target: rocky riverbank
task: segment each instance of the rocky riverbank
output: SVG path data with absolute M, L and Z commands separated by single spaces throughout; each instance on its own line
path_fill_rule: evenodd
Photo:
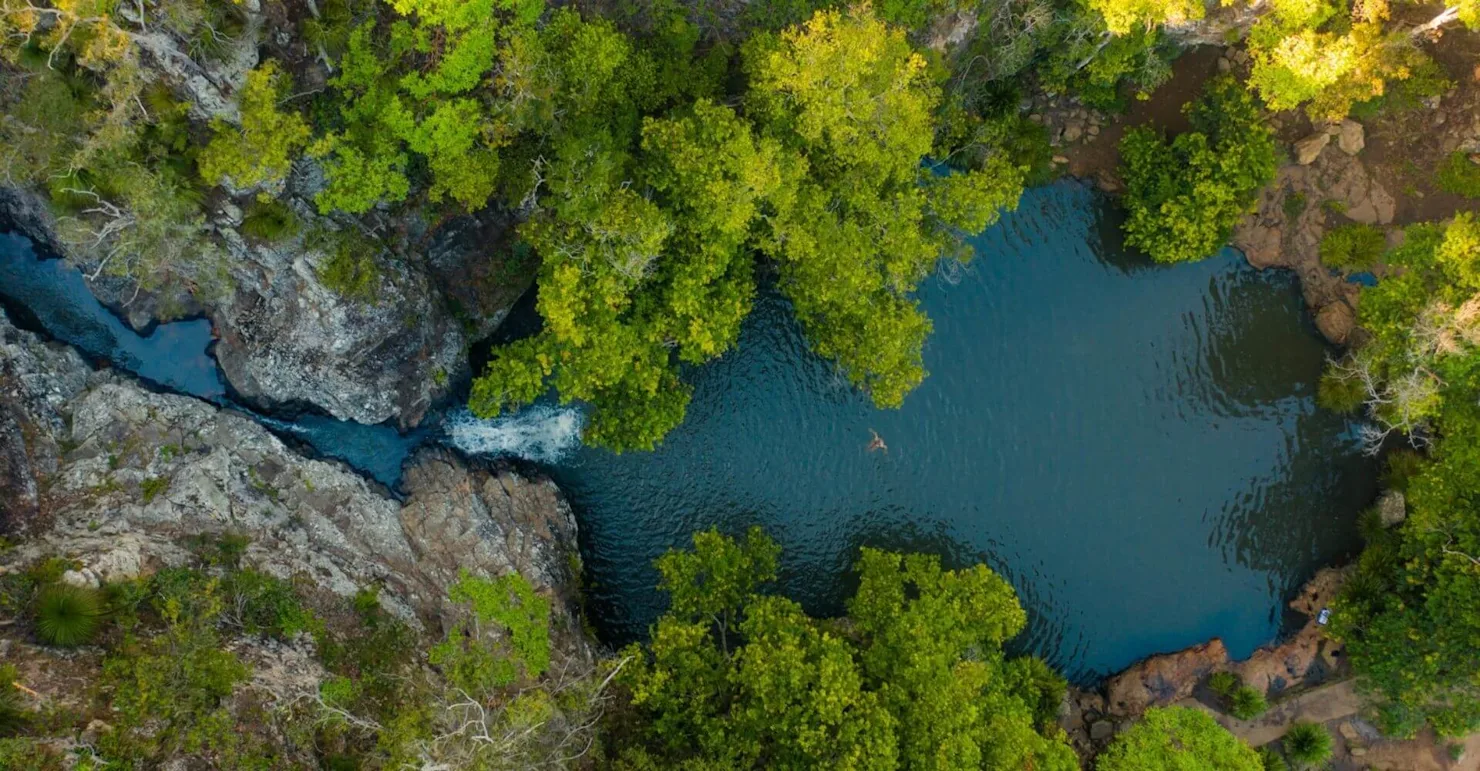
M 1295 721 L 1322 723 L 1334 737 L 1335 755 L 1329 768 L 1344 771 L 1474 771 L 1480 768 L 1480 733 L 1458 743 L 1439 741 L 1428 731 L 1409 741 L 1386 738 L 1368 719 L 1340 643 L 1327 637 L 1319 618 L 1351 573 L 1351 568 L 1327 568 L 1318 572 L 1288 605 L 1307 619 L 1298 631 L 1275 644 L 1260 649 L 1247 659 L 1233 661 L 1222 641 L 1217 639 L 1179 651 L 1150 657 L 1105 680 L 1099 687 L 1087 690 L 1071 689 L 1060 706 L 1059 721 L 1086 765 L 1118 735 L 1129 728 L 1150 708 L 1176 706 L 1207 711 L 1223 726 L 1256 748 L 1279 741 Z M 1229 713 L 1225 699 L 1213 691 L 1209 683 L 1216 673 L 1230 673 L 1266 698 L 1270 706 L 1261 714 L 1244 720 Z M 1389 527 L 1402 521 L 1402 494 L 1390 494 L 1379 505 Z M 1451 746 L 1463 749 L 1455 758 Z
M 264 410 L 310 406 L 338 418 L 368 424 L 392 421 L 403 429 L 417 425 L 436 402 L 469 377 L 468 352 L 473 342 L 492 331 L 533 280 L 533 264 L 502 247 L 509 222 L 495 214 L 455 218 L 430 231 L 417 215 L 400 221 L 397 232 L 362 242 L 359 269 L 366 275 L 365 296 L 350 296 L 326 279 L 338 247 L 331 235 L 357 226 L 320 216 L 311 208 L 312 182 L 289 186 L 285 201 L 301 223 L 299 234 L 269 243 L 243 235 L 243 208 L 232 200 L 220 200 L 207 227 L 222 249 L 220 286 L 214 291 L 197 291 L 183 283 L 152 291 L 130 279 L 113 275 L 73 250 L 59 237 L 55 218 L 39 191 L 0 187 L 0 230 L 13 229 L 31 237 L 40 247 L 80 265 L 94 294 L 136 329 L 183 316 L 209 316 L 219 341 L 215 352 L 225 376 L 240 399 Z M 303 161 L 306 171 L 293 179 L 313 179 L 311 162 Z
M 1300 279 L 1303 294 L 1321 333 L 1334 344 L 1346 344 L 1355 330 L 1360 288 L 1343 273 L 1322 263 L 1319 247 L 1325 233 L 1343 224 L 1360 223 L 1381 227 L 1394 235 L 1406 223 L 1442 220 L 1474 207 L 1474 203 L 1437 188 L 1431 171 L 1455 151 L 1480 155 L 1480 71 L 1474 68 L 1473 52 L 1480 51 L 1480 34 L 1454 29 L 1433 52 L 1452 84 L 1444 95 L 1367 117 L 1314 125 L 1301 111 L 1272 113 L 1270 123 L 1287 152 L 1274 183 L 1264 189 L 1254 209 L 1234 231 L 1231 244 L 1242 251 L 1254 267 L 1291 269 Z M 1231 72 L 1246 78 L 1252 60 L 1240 46 L 1224 47 L 1216 34 L 1197 34 L 1201 24 L 1183 32 L 1184 42 L 1196 46 L 1175 60 L 1172 79 L 1122 115 L 1108 115 L 1067 100 L 1041 98 L 1034 101 L 1032 119 L 1047 126 L 1060 168 L 1072 175 L 1092 180 L 1107 193 L 1120 193 L 1118 143 L 1129 128 L 1150 125 L 1174 135 L 1187 127 L 1180 107 L 1195 98 L 1210 77 Z M 1208 24 L 1238 25 L 1247 21 L 1232 15 L 1214 14 Z
M 463 570 L 490 577 L 517 571 L 554 602 L 553 628 L 568 650 L 590 655 L 574 602 L 579 561 L 575 545 L 576 524 L 554 483 L 498 466 L 475 465 L 443 450 L 423 451 L 408 465 L 405 502 L 397 502 L 342 464 L 305 458 L 250 418 L 186 397 L 152 392 L 109 371 L 94 371 L 71 349 L 45 341 L 0 319 L 0 523 L 20 544 L 0 554 L 0 572 L 49 556 L 64 555 L 76 564 L 67 581 L 88 585 L 117 581 L 190 560 L 189 541 L 231 534 L 248 539 L 242 564 L 282 578 L 306 578 L 315 588 L 346 598 L 367 587 L 379 587 L 382 606 L 415 626 L 436 625 L 450 586 Z

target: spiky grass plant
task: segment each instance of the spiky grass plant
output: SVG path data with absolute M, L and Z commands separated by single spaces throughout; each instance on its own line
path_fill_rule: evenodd
M 1217 694 L 1225 698 L 1229 698 L 1241 684 L 1237 675 L 1231 672 L 1217 672 L 1210 677 L 1208 685 L 1211 690 Z
M 1290 727 L 1283 740 L 1286 755 L 1292 760 L 1304 767 L 1317 766 L 1330 758 L 1333 752 L 1331 735 L 1322 725 L 1309 722 L 1297 722 Z
M 91 641 L 100 628 L 104 610 L 104 604 L 99 594 L 91 589 L 57 583 L 43 590 L 36 600 L 36 626 L 39 638 L 46 644 L 62 647 L 75 647 Z
M 1260 691 L 1244 684 L 1236 689 L 1229 700 L 1229 711 L 1235 717 L 1242 720 L 1250 720 L 1260 715 L 1268 709 L 1268 705 L 1264 696 Z

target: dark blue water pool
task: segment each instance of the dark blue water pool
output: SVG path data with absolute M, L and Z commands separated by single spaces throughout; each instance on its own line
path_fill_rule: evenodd
M 1283 599 L 1315 569 L 1357 546 L 1353 519 L 1374 494 L 1373 465 L 1358 452 L 1348 420 L 1316 409 L 1313 398 L 1325 351 L 1288 273 L 1257 273 L 1231 249 L 1201 263 L 1163 268 L 1123 253 L 1101 197 L 1080 185 L 1065 183 L 1029 192 L 1018 211 L 975 241 L 980 255 L 965 271 L 929 281 L 921 294 L 936 327 L 925 356 L 930 375 L 899 411 L 878 411 L 807 350 L 781 298 L 763 295 L 736 352 L 692 374 L 696 393 L 686 421 L 654 454 L 587 451 L 551 470 L 580 514 L 591 607 L 599 626 L 619 641 L 639 636 L 662 608 L 650 560 L 711 524 L 733 533 L 759 523 L 785 548 L 783 588 L 816 612 L 835 611 L 850 589 L 845 575 L 861 543 L 938 551 L 959 562 L 983 559 L 1013 580 L 1032 619 L 1024 644 L 1082 680 L 1122 668 L 1140 657 L 1222 636 L 1237 656 L 1277 636 Z M 866 450 L 873 430 L 886 441 L 887 453 Z

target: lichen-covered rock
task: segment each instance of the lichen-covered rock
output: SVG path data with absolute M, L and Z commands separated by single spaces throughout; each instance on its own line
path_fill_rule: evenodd
M 1377 507 L 1381 523 L 1385 527 L 1394 527 L 1407 519 L 1405 494 L 1400 490 L 1387 490 L 1378 500 Z
M 87 385 L 91 373 L 73 349 L 48 344 L 11 326 L 0 311 L 0 534 L 29 529 L 37 524 L 41 501 L 38 477 L 55 471 L 60 451 L 54 437 L 65 428 L 62 412 L 67 402 Z
M 1361 123 L 1348 119 L 1342 121 L 1339 125 L 1339 131 L 1337 138 L 1339 148 L 1348 155 L 1357 155 L 1365 146 L 1365 130 Z
M 1307 166 L 1313 163 L 1328 144 L 1331 138 L 1327 132 L 1319 131 L 1303 139 L 1296 141 L 1294 146 L 1297 163 L 1303 166 Z
M 1332 302 L 1321 308 L 1317 314 L 1315 322 L 1318 330 L 1330 341 L 1337 344 L 1344 344 L 1348 339 L 1356 326 L 1356 319 L 1355 312 L 1344 302 Z
M 130 279 L 101 275 L 87 282 L 97 298 L 141 331 L 163 316 L 208 314 L 220 339 L 216 354 L 229 383 L 244 400 L 265 408 L 311 405 L 340 418 L 370 424 L 393 421 L 403 428 L 417 425 L 431 405 L 466 375 L 468 337 L 441 289 L 422 267 L 391 258 L 377 260 L 380 276 L 371 298 L 347 298 L 325 285 L 320 273 L 329 257 L 298 236 L 273 245 L 247 242 L 225 213 L 216 219 L 232 288 L 225 296 L 196 300 L 181 285 L 143 293 Z M 471 238 L 443 251 L 440 261 L 447 283 L 465 287 L 464 292 L 485 292 L 480 307 L 457 302 L 480 335 L 494 327 L 534 278 L 529 271 L 456 271 L 457 264 L 479 265 L 488 261 Z M 55 223 L 43 199 L 33 190 L 0 187 L 0 224 L 23 232 L 49 252 L 75 258 L 55 236 Z M 300 201 L 296 206 L 301 218 L 313 222 L 314 212 Z
M 393 260 L 379 260 L 380 279 L 369 299 L 346 298 L 324 284 L 320 272 L 328 256 L 308 249 L 297 239 L 278 246 L 254 245 L 229 238 L 236 291 L 211 314 L 221 340 L 215 351 L 225 376 L 242 398 L 268 408 L 298 404 L 313 404 L 338 418 L 371 424 L 394 420 L 402 427 L 414 426 L 465 367 L 467 341 L 459 324 L 449 315 L 425 275 Z
M 410 497 L 403 504 L 340 464 L 303 457 L 251 418 L 191 398 L 151 392 L 112 374 L 90 372 L 79 357 L 0 321 L 6 415 L 38 427 L 23 442 L 31 457 L 50 453 L 53 463 L 29 465 L 47 525 L 0 559 L 0 568 L 60 553 L 76 559 L 81 583 L 113 581 L 191 560 L 187 541 L 232 533 L 250 538 L 242 562 L 276 576 L 305 578 L 324 590 L 345 597 L 374 584 L 386 609 L 414 623 L 439 617 L 450 586 L 463 569 L 482 576 L 518 571 L 547 597 L 569 600 L 575 559 L 575 521 L 553 484 L 500 468 L 478 468 L 443 452 L 428 452 L 415 459 L 404 481 Z M 560 638 L 579 650 L 585 647 L 571 602 L 557 601 L 553 625 Z M 7 477 L 0 498 L 11 498 L 26 487 Z

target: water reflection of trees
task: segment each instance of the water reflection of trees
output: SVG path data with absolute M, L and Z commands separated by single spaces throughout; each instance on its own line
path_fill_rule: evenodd
M 1237 270 L 1212 277 L 1205 301 L 1206 310 L 1197 330 L 1203 349 L 1201 359 L 1207 370 L 1207 381 L 1222 404 L 1212 405 L 1224 414 L 1239 415 L 1262 412 L 1292 396 L 1312 397 L 1323 366 L 1325 350 L 1302 303 L 1291 275 L 1260 273 L 1241 265 Z
M 1227 500 L 1221 511 L 1209 513 L 1217 519 L 1210 533 L 1210 544 L 1222 550 L 1225 561 L 1240 564 L 1252 570 L 1274 574 L 1288 588 L 1318 566 L 1329 563 L 1359 547 L 1355 523 L 1357 512 L 1371 503 L 1376 494 L 1378 461 L 1362 453 L 1349 420 L 1342 416 L 1312 408 L 1302 410 L 1291 418 L 1293 425 L 1277 458 L 1272 458 L 1266 474 L 1249 479 L 1245 490 Z

